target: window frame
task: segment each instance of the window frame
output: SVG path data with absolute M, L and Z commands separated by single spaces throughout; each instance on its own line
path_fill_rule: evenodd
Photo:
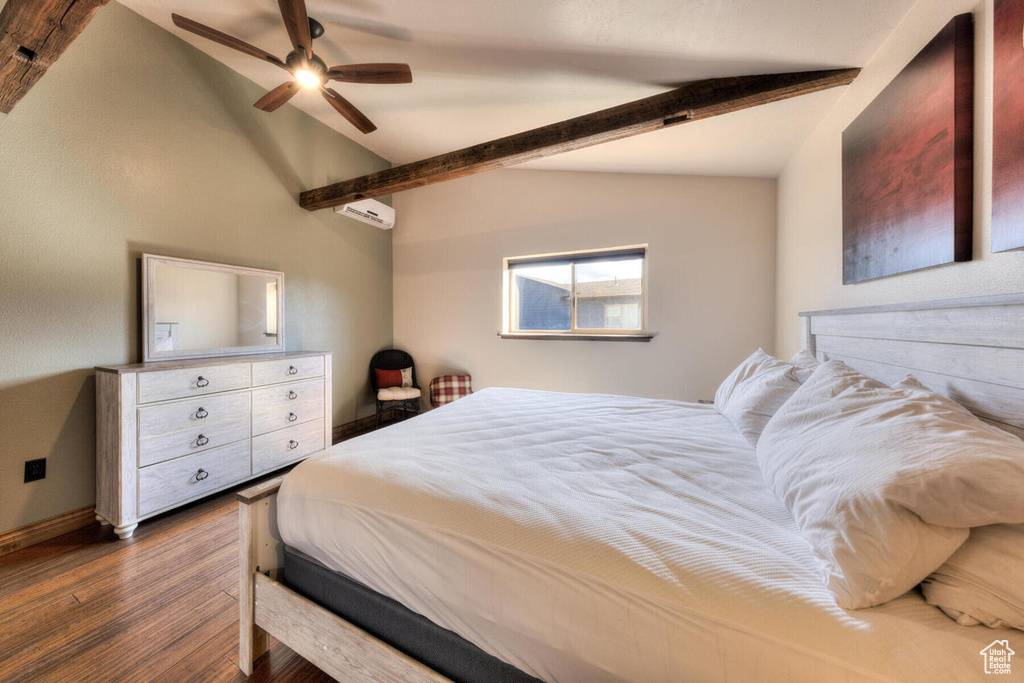
M 648 271 L 647 244 L 610 248 L 573 251 L 503 258 L 503 297 L 502 326 L 499 335 L 505 338 L 568 338 L 649 340 L 651 336 L 648 332 Z M 580 328 L 577 323 L 578 303 L 576 270 L 578 261 L 596 261 L 605 258 L 633 256 L 642 258 L 641 281 L 641 293 L 639 329 Z M 518 304 L 513 302 L 515 287 L 513 283 L 515 265 L 556 265 L 561 262 L 567 262 L 570 267 L 570 330 L 514 330 L 513 320 Z

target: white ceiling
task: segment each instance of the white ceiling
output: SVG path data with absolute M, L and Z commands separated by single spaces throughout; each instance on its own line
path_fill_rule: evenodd
M 301 92 L 292 103 L 395 164 L 405 163 L 665 91 L 675 83 L 711 77 L 864 65 L 914 0 L 349 0 L 307 0 L 308 13 L 326 26 L 326 33 L 313 47 L 328 65 L 368 62 L 408 62 L 413 69 L 413 85 L 337 85 L 337 89 L 380 127 L 370 135 L 359 134 L 315 92 Z M 523 167 L 579 170 L 725 175 L 775 176 L 840 92 L 833 90 L 531 162 Z M 291 49 L 275 0 L 120 0 L 124 4 L 268 89 L 281 83 L 284 72 L 268 64 L 175 28 L 169 19 L 172 11 L 236 36 L 283 58 Z

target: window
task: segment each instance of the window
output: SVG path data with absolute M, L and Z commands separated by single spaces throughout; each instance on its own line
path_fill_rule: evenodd
M 639 329 L 640 303 L 635 303 L 613 304 L 605 304 L 604 317 L 604 327 L 608 329 Z
M 266 283 L 266 332 L 263 334 L 268 337 L 277 337 L 278 317 L 277 312 L 278 296 L 277 281 Z
M 509 258 L 505 259 L 503 334 L 525 336 L 541 335 L 632 336 L 646 336 L 646 245 L 606 250 Z

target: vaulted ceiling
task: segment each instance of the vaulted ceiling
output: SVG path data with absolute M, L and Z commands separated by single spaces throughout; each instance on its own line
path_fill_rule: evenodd
M 314 49 L 330 64 L 373 62 L 408 62 L 415 78 L 411 85 L 337 85 L 337 89 L 370 117 L 380 129 L 363 136 L 325 104 L 317 92 L 300 92 L 292 103 L 397 165 L 662 92 L 680 83 L 703 78 L 864 65 L 914 2 L 911 0 L 538 0 L 306 0 L 309 14 L 327 28 Z M 531 162 L 523 168 L 693 174 L 775 176 L 842 90 L 832 90 Z M 291 48 L 275 0 L 121 0 L 124 4 L 268 89 L 281 84 L 283 72 L 265 63 L 174 28 L 170 16 L 173 11 L 241 38 L 282 58 Z

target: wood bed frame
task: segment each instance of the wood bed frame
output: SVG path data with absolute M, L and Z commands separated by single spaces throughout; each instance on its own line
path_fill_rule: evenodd
M 804 323 L 804 347 L 821 360 L 838 359 L 865 375 L 890 384 L 903 379 L 908 373 L 913 374 L 927 387 L 956 401 L 986 421 L 1024 438 L 1024 294 L 1009 295 L 800 313 Z
M 933 390 L 956 400 L 989 422 L 1024 438 L 1024 294 L 803 313 L 804 346 L 821 360 L 838 359 L 869 376 L 891 384 L 912 373 Z M 295 593 L 277 580 L 283 561 L 283 545 L 276 526 L 276 496 L 283 476 L 239 492 L 240 512 L 240 669 L 251 675 L 254 661 L 267 650 L 268 633 L 336 679 L 410 683 L 446 681 L 450 680 L 318 605 Z
M 337 680 L 363 680 L 384 683 L 436 683 L 450 680 L 324 608 L 304 598 L 277 580 L 283 563 L 283 545 L 276 524 L 276 497 L 283 477 L 277 477 L 238 493 L 239 506 L 240 630 L 239 668 L 247 675 L 252 674 L 254 661 L 268 649 L 268 634 L 276 638 L 300 655 Z

